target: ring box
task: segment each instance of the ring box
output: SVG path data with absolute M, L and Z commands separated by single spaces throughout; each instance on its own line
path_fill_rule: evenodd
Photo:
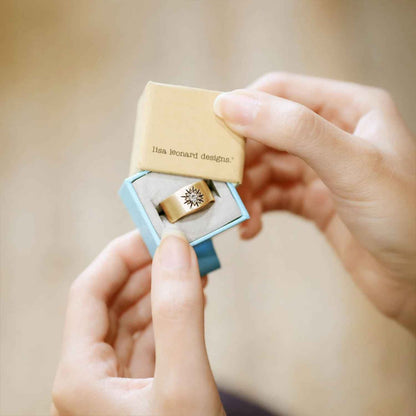
M 165 226 L 169 226 L 166 219 L 160 217 L 157 208 L 158 203 L 177 186 L 179 189 L 184 181 L 192 182 L 192 178 L 157 173 L 148 171 L 143 171 L 125 179 L 119 193 L 136 226 L 140 231 L 143 239 L 149 251 L 153 255 L 161 240 L 161 235 Z M 233 183 L 213 182 L 220 189 L 221 195 L 216 197 L 216 201 L 210 209 L 191 215 L 180 226 L 197 254 L 201 276 L 218 269 L 220 264 L 210 238 L 248 219 L 249 215 Z M 138 185 L 141 179 L 149 179 L 151 175 L 157 176 L 156 180 L 144 182 L 141 189 Z M 225 215 L 220 218 L 212 209 L 214 207 Z M 197 223 L 200 227 L 200 235 L 194 233 Z M 156 188 L 159 181 L 160 187 Z M 147 192 L 147 196 L 142 195 Z
M 208 180 L 214 187 L 215 201 L 208 208 L 191 214 L 177 221 L 174 226 L 183 232 L 197 253 L 201 276 L 220 267 L 219 261 L 210 238 L 250 218 L 236 189 L 236 185 L 242 182 L 245 151 L 245 139 L 234 133 L 213 113 L 213 103 L 219 92 L 200 89 L 149 82 L 139 100 L 130 169 L 130 175 L 124 182 L 119 193 L 152 256 L 160 243 L 163 229 L 172 226 L 160 211 L 160 202 L 182 188 L 202 179 Z

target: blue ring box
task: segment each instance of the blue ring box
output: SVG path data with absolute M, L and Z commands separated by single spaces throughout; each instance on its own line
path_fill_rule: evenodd
M 147 171 L 142 171 L 124 180 L 119 192 L 120 196 L 141 235 L 152 257 L 156 249 L 160 243 L 160 238 L 153 226 L 133 186 L 133 182 L 151 172 Z M 220 263 L 214 248 L 212 241 L 212 237 L 248 219 L 249 215 L 238 193 L 234 184 L 227 182 L 227 185 L 241 212 L 241 216 L 216 230 L 190 243 L 194 248 L 198 258 L 200 273 L 201 277 L 221 267 Z

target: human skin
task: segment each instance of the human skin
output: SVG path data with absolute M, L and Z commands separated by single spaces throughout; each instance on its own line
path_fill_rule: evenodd
M 322 230 L 357 284 L 381 311 L 416 333 L 416 153 L 414 139 L 404 124 L 389 95 L 382 90 L 353 84 L 287 74 L 269 74 L 255 82 L 250 88 L 219 96 L 214 109 L 234 131 L 248 138 L 245 178 L 240 190 L 252 217 L 241 228 L 241 238 L 253 238 L 261 229 L 262 213 L 273 210 L 287 210 L 311 220 Z M 62 356 L 54 382 L 52 412 L 53 416 L 96 415 L 225 415 L 209 365 L 205 347 L 203 317 L 204 300 L 203 289 L 206 279 L 200 280 L 195 252 L 180 235 L 166 235 L 155 255 L 153 265 L 139 234 L 135 231 L 113 241 L 75 281 L 70 290 L 64 335 Z
M 53 416 L 126 415 L 220 416 L 225 414 L 209 364 L 204 339 L 204 300 L 203 287 L 206 283 L 206 278 L 200 279 L 196 255 L 193 249 L 180 233 L 166 234 L 155 254 L 153 264 L 146 248 L 138 232 L 134 231 L 111 242 L 86 270 L 75 280 L 71 287 L 68 301 L 62 353 L 54 383 L 52 395 L 53 400 L 51 412 Z
M 286 210 L 310 220 L 323 232 L 357 285 L 381 312 L 416 333 L 416 156 L 415 139 L 407 128 L 389 94 L 383 90 L 351 83 L 284 73 L 271 73 L 260 78 L 246 89 L 220 94 L 214 105 L 214 110 L 233 131 L 247 138 L 246 164 L 244 183 L 239 189 L 252 218 L 242 225 L 240 232 L 243 239 L 252 238 L 260 231 L 263 213 L 276 210 Z

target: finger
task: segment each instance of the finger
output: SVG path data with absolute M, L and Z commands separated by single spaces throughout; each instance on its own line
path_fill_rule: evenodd
M 253 198 L 253 199 L 249 206 L 250 210 L 250 218 L 246 221 L 240 225 L 240 229 L 239 231 L 241 239 L 249 239 L 254 237 L 259 234 L 262 228 L 262 213 L 263 211 L 262 207 L 261 202 L 258 198 Z
M 274 182 L 292 182 L 302 180 L 304 176 L 306 166 L 304 162 L 298 158 L 294 156 L 287 153 L 266 153 L 263 157 L 263 161 L 268 164 L 271 168 L 271 177 Z
M 150 291 L 151 281 L 151 263 L 150 263 L 134 272 L 114 298 L 111 304 L 111 308 L 117 316 L 121 315 Z
M 144 328 L 151 320 L 151 306 L 150 293 L 148 293 L 135 304 L 128 309 L 119 319 L 119 328 L 125 328 L 131 336 L 136 332 Z
M 113 298 L 110 305 L 108 313 L 110 325 L 105 341 L 110 344 L 114 344 L 114 340 L 118 333 L 118 330 L 120 326 L 120 317 L 132 307 L 144 298 L 150 292 L 151 280 L 150 276 L 151 274 L 151 263 L 134 272 L 120 290 Z
M 303 206 L 305 191 L 305 185 L 298 183 L 287 188 L 282 188 L 277 185 L 273 185 L 267 188 L 261 198 L 264 211 L 266 212 L 272 210 L 286 210 L 298 215 L 303 215 Z
M 110 339 L 108 341 L 112 343 L 115 351 L 119 360 L 122 365 L 127 366 L 130 359 L 134 341 L 134 335 L 139 332 L 144 330 L 151 322 L 151 314 L 150 293 L 149 293 L 128 309 L 118 320 L 116 333 L 114 341 Z
M 54 404 L 53 402 L 50 407 L 50 410 L 51 416 L 59 416 L 59 413 L 55 405 Z
M 68 303 L 64 336 L 64 345 L 69 347 L 74 343 L 89 343 L 104 340 L 109 328 L 108 305 L 112 297 L 123 285 L 132 273 L 149 262 L 150 256 L 138 232 L 134 231 L 112 241 L 83 273 L 76 279 L 71 287 Z
M 111 242 L 75 281 L 73 286 L 84 289 L 103 300 L 108 301 L 122 286 L 127 280 L 132 273 L 150 263 L 151 259 L 150 255 L 138 231 L 135 230 L 115 239 Z
M 201 277 L 201 283 L 203 288 L 205 288 L 207 286 L 208 282 L 208 275 L 204 275 L 206 276 Z
M 296 183 L 289 187 L 283 187 L 277 184 L 268 187 L 260 196 L 263 210 L 265 212 L 273 210 L 286 210 L 292 213 L 313 221 L 323 232 L 334 213 L 334 205 L 330 194 L 326 186 L 318 179 L 317 179 L 305 185 Z
M 260 163 L 246 170 L 246 176 L 244 179 L 249 181 L 251 185 L 250 190 L 254 195 L 261 191 L 266 186 L 271 182 L 273 173 L 272 169 L 269 163 Z
M 134 344 L 129 364 L 130 373 L 132 377 L 139 378 L 146 378 L 153 377 L 155 364 L 155 348 L 153 330 L 152 324 L 149 324 L 143 331 L 136 333 L 133 339 Z
M 262 144 L 256 141 L 249 139 L 246 140 L 245 153 L 245 166 L 246 168 L 258 162 L 259 160 L 266 151 L 275 151 Z
M 349 131 L 353 130 L 356 124 L 361 117 L 372 109 L 377 108 L 390 108 L 392 103 L 386 92 L 378 88 L 371 87 L 358 84 L 316 77 L 280 72 L 273 72 L 265 75 L 256 80 L 248 87 L 262 91 L 303 104 L 332 122 L 336 122 L 338 126 Z
M 152 273 L 152 310 L 156 352 L 155 384 L 162 394 L 183 388 L 187 390 L 191 386 L 214 383 L 208 360 L 205 344 L 204 333 L 204 296 L 195 253 L 183 236 L 179 233 L 173 234 L 171 230 L 170 234 L 165 235 L 154 257 Z
M 253 237 L 261 231 L 262 227 L 262 209 L 260 201 L 255 197 L 253 190 L 255 186 L 250 177 L 249 173 L 252 168 L 249 168 L 245 173 L 242 185 L 240 185 L 239 189 L 239 193 L 242 198 L 249 213 L 250 217 L 248 220 L 241 223 L 239 229 L 241 239 L 248 239 Z M 263 182 L 265 187 L 266 185 L 265 180 Z
M 131 332 L 126 328 L 122 327 L 118 329 L 115 339 L 113 343 L 114 352 L 117 357 L 117 361 L 120 369 L 127 368 L 132 353 L 134 342 Z
M 233 92 L 219 95 L 215 101 L 214 108 L 217 115 L 223 118 L 227 125 L 238 134 L 254 139 L 273 148 L 286 151 L 303 159 L 311 166 L 332 191 L 348 192 L 368 175 L 368 168 L 372 169 L 379 160 L 378 153 L 373 145 L 336 127 L 306 107 L 288 100 L 253 90 L 238 90 Z
M 202 286 L 204 290 L 208 284 L 208 276 L 206 275 L 201 278 L 201 280 Z M 204 310 L 207 304 L 207 297 L 205 291 L 205 289 L 204 292 Z
M 302 180 L 305 172 L 305 163 L 295 156 L 285 153 L 265 153 L 258 163 L 246 169 L 246 176 L 250 180 L 252 192 L 256 194 L 261 191 L 271 182 L 281 183 Z

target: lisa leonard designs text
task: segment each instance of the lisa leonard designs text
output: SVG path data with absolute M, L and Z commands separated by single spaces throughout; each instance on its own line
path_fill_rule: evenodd
M 200 154 L 197 152 L 189 152 L 176 150 L 171 148 L 168 150 L 165 148 L 156 146 L 152 146 L 152 153 L 157 153 L 161 155 L 189 158 L 212 161 L 218 163 L 231 163 L 232 158 L 220 155 L 204 153 Z

